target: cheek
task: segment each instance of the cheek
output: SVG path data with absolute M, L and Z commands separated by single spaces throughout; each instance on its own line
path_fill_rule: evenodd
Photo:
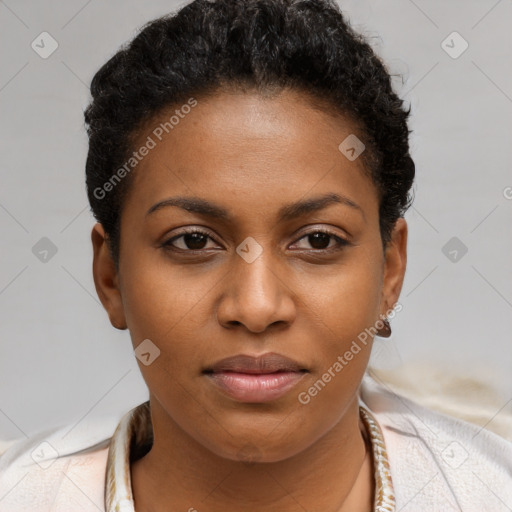
M 379 262 L 362 251 L 355 255 L 327 279 L 323 279 L 321 289 L 310 282 L 308 288 L 310 290 L 304 314 L 308 315 L 314 325 L 312 330 L 315 334 L 318 361 L 313 378 L 320 381 L 317 387 L 324 397 L 316 402 L 329 401 L 333 404 L 343 405 L 340 401 L 340 397 L 349 395 L 356 390 L 367 366 L 370 355 L 375 324 L 379 317 L 381 286 L 382 277 Z
M 328 333 L 327 339 L 332 341 L 335 347 L 339 348 L 340 339 L 346 342 L 351 339 L 356 339 L 359 334 L 372 325 L 378 320 L 382 282 L 382 273 L 378 262 L 374 258 L 369 258 L 367 252 L 362 250 L 354 251 L 349 259 L 326 276 L 321 279 L 306 281 L 303 286 L 307 305 L 314 313 L 311 318 L 315 318 L 319 328 Z
M 148 366 L 138 362 L 141 373 L 150 391 L 156 395 L 165 394 L 166 398 L 158 396 L 160 401 L 169 400 L 173 405 L 172 410 L 185 412 L 191 408 L 193 402 L 187 392 L 196 393 L 196 383 L 203 361 L 212 361 L 211 332 L 211 302 L 213 295 L 217 292 L 223 275 L 216 272 L 197 272 L 189 267 L 185 270 L 171 265 L 161 258 L 151 255 L 146 258 L 140 257 L 135 261 L 125 260 L 124 275 L 129 276 L 123 283 L 123 303 L 127 322 L 134 350 L 145 340 L 149 339 L 159 349 L 158 357 Z M 205 329 L 205 319 L 210 323 Z
M 162 343 L 179 338 L 183 338 L 188 333 L 193 333 L 198 324 L 195 320 L 204 315 L 209 293 L 214 287 L 219 278 L 206 271 L 194 277 L 189 270 L 182 270 L 177 266 L 170 265 L 160 258 L 153 256 L 145 259 L 141 257 L 137 262 L 126 262 L 124 272 L 128 278 L 124 280 L 123 289 L 123 304 L 128 326 L 134 342 L 147 338 L 158 340 Z
M 312 293 L 310 305 L 314 304 L 315 315 L 310 315 L 315 324 L 316 364 L 311 375 L 297 391 L 296 398 L 300 408 L 295 419 L 301 418 L 316 435 L 320 436 L 337 423 L 353 401 L 369 361 L 372 344 L 372 327 L 378 318 L 378 312 L 380 291 L 379 286 L 380 274 L 362 260 L 363 265 L 355 265 L 344 273 L 338 273 L 336 278 L 330 279 L 323 292 Z M 322 418 L 322 422 L 317 422 L 314 418 Z
M 132 266 L 125 260 L 125 272 L 130 278 L 124 280 L 123 291 L 123 300 L 127 322 L 134 349 L 144 340 L 149 339 L 159 350 L 158 355 L 149 365 L 143 364 L 142 360 L 138 361 L 139 368 L 149 390 L 171 415 L 174 421 L 187 431 L 193 430 L 193 426 L 205 421 L 205 412 L 199 405 L 203 402 L 197 391 L 197 379 L 199 379 L 200 365 L 198 361 L 204 354 L 203 348 L 207 346 L 207 339 L 198 328 L 198 318 L 206 314 L 207 293 L 215 283 L 207 284 L 204 279 L 184 278 L 184 272 L 150 259 L 145 262 L 143 258 L 139 258 Z

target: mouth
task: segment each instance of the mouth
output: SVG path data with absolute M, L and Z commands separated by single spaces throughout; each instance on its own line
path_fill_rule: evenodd
M 224 359 L 207 368 L 202 372 L 216 388 L 234 400 L 247 403 L 263 403 L 275 400 L 285 395 L 309 372 L 297 362 L 291 359 L 276 353 L 268 353 L 258 357 L 242 354 Z

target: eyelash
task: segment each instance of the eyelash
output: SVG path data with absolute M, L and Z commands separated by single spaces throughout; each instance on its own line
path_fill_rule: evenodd
M 205 251 L 206 249 L 193 250 L 177 248 L 172 245 L 173 242 L 188 234 L 200 234 L 206 236 L 211 240 L 215 241 L 208 232 L 202 230 L 197 228 L 191 228 L 163 242 L 161 247 L 167 250 L 178 252 L 197 254 Z M 314 252 L 322 252 L 326 253 L 340 250 L 347 246 L 352 245 L 349 241 L 327 230 L 321 229 L 317 229 L 305 234 L 297 240 L 297 242 L 310 235 L 320 233 L 327 235 L 336 240 L 338 246 L 324 249 L 310 249 Z

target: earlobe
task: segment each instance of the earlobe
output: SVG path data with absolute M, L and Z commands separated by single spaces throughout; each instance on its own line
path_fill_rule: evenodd
M 96 223 L 93 227 L 91 234 L 91 239 L 93 247 L 93 276 L 96 290 L 99 298 L 108 314 L 111 324 L 116 328 L 122 330 L 126 329 L 127 327 L 119 284 L 118 274 L 107 244 L 106 235 L 103 227 L 100 223 Z
M 399 218 L 396 222 L 389 242 L 385 253 L 384 272 L 381 305 L 384 309 L 380 314 L 385 315 L 394 307 L 399 298 L 404 280 L 407 260 L 407 243 L 408 227 L 404 218 Z

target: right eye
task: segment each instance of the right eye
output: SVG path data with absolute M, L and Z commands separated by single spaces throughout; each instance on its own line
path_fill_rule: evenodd
M 205 249 L 205 244 L 209 238 L 213 240 L 207 232 L 195 228 L 181 233 L 163 242 L 162 247 L 168 250 L 176 250 L 186 252 L 200 251 Z M 181 247 L 174 244 L 179 240 L 180 240 Z

